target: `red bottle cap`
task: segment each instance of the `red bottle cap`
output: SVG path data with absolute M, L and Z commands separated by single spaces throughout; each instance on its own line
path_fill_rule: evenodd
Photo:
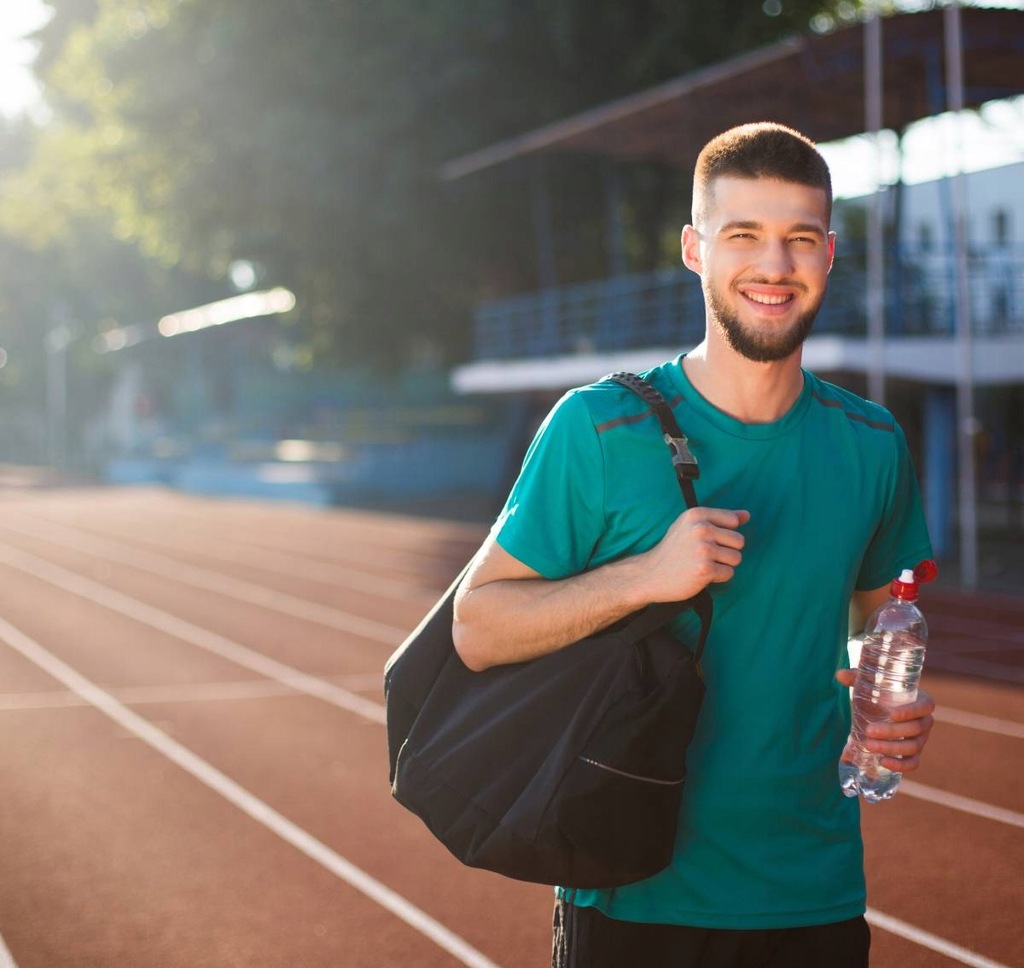
M 918 585 L 916 580 L 914 571 L 910 569 L 904 569 L 898 578 L 891 583 L 890 590 L 891 596 L 900 600 L 912 602 L 916 600 L 918 596 Z
M 920 584 L 929 583 L 935 580 L 938 574 L 938 568 L 936 562 L 930 559 L 925 559 L 916 566 L 914 570 L 914 576 L 916 581 Z

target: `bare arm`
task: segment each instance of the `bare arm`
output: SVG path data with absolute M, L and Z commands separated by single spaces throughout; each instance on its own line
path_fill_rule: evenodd
M 851 636 L 859 634 L 864 629 L 867 619 L 876 608 L 887 602 L 890 596 L 889 585 L 877 589 L 860 591 L 854 591 L 850 605 L 849 632 Z
M 736 530 L 750 518 L 747 512 L 695 507 L 678 517 L 660 543 L 650 550 L 563 580 L 549 581 L 502 549 L 490 536 L 483 545 L 456 596 L 453 635 L 456 649 L 468 667 L 478 671 L 492 666 L 534 658 L 554 651 L 591 634 L 650 603 L 685 600 L 712 582 L 727 582 L 740 562 L 743 537 Z

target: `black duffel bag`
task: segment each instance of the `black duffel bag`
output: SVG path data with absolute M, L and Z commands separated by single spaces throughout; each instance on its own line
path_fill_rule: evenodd
M 671 859 L 685 772 L 685 758 L 705 689 L 699 663 L 711 621 L 711 600 L 706 591 L 685 602 L 653 605 L 592 636 L 534 660 L 472 672 L 461 661 L 452 644 L 452 605 L 461 574 L 422 622 L 389 659 L 384 672 L 391 790 L 462 863 L 522 880 L 580 888 L 611 887 L 643 879 L 666 867 Z M 697 505 L 692 483 L 698 468 L 666 404 L 654 388 L 630 373 L 609 376 L 643 396 L 659 416 L 688 507 Z M 693 654 L 664 627 L 687 608 L 696 610 L 702 632 Z

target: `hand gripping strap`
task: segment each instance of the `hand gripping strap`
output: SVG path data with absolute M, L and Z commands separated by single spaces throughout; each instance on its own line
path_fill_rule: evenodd
M 699 477 L 699 467 L 696 459 L 689 448 L 686 436 L 682 433 L 671 409 L 659 391 L 651 384 L 637 375 L 626 372 L 617 372 L 604 377 L 605 381 L 617 382 L 637 395 L 649 406 L 659 420 L 665 442 L 669 449 L 675 473 L 687 507 L 692 508 L 698 506 L 698 499 L 692 482 Z M 699 667 L 711 623 L 713 610 L 712 600 L 705 589 L 683 603 L 657 603 L 645 608 L 643 626 L 650 624 L 651 629 L 658 627 L 685 608 L 693 608 L 701 622 L 701 630 L 694 660 Z

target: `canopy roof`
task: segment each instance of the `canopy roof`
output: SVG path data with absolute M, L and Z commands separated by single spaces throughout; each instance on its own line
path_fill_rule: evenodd
M 585 152 L 624 161 L 656 161 L 689 170 L 702 146 L 722 130 L 748 121 L 771 120 L 793 126 L 821 144 L 862 133 L 865 127 L 864 30 L 860 25 L 821 35 L 798 36 L 678 77 L 671 81 L 447 162 L 441 169 L 442 178 L 450 181 L 521 157 L 551 152 Z M 946 110 L 943 10 L 936 10 L 886 17 L 882 24 L 883 64 L 883 127 L 900 131 L 913 122 Z M 978 107 L 985 102 L 1024 93 L 1024 10 L 967 8 L 961 10 L 964 71 L 964 107 Z

